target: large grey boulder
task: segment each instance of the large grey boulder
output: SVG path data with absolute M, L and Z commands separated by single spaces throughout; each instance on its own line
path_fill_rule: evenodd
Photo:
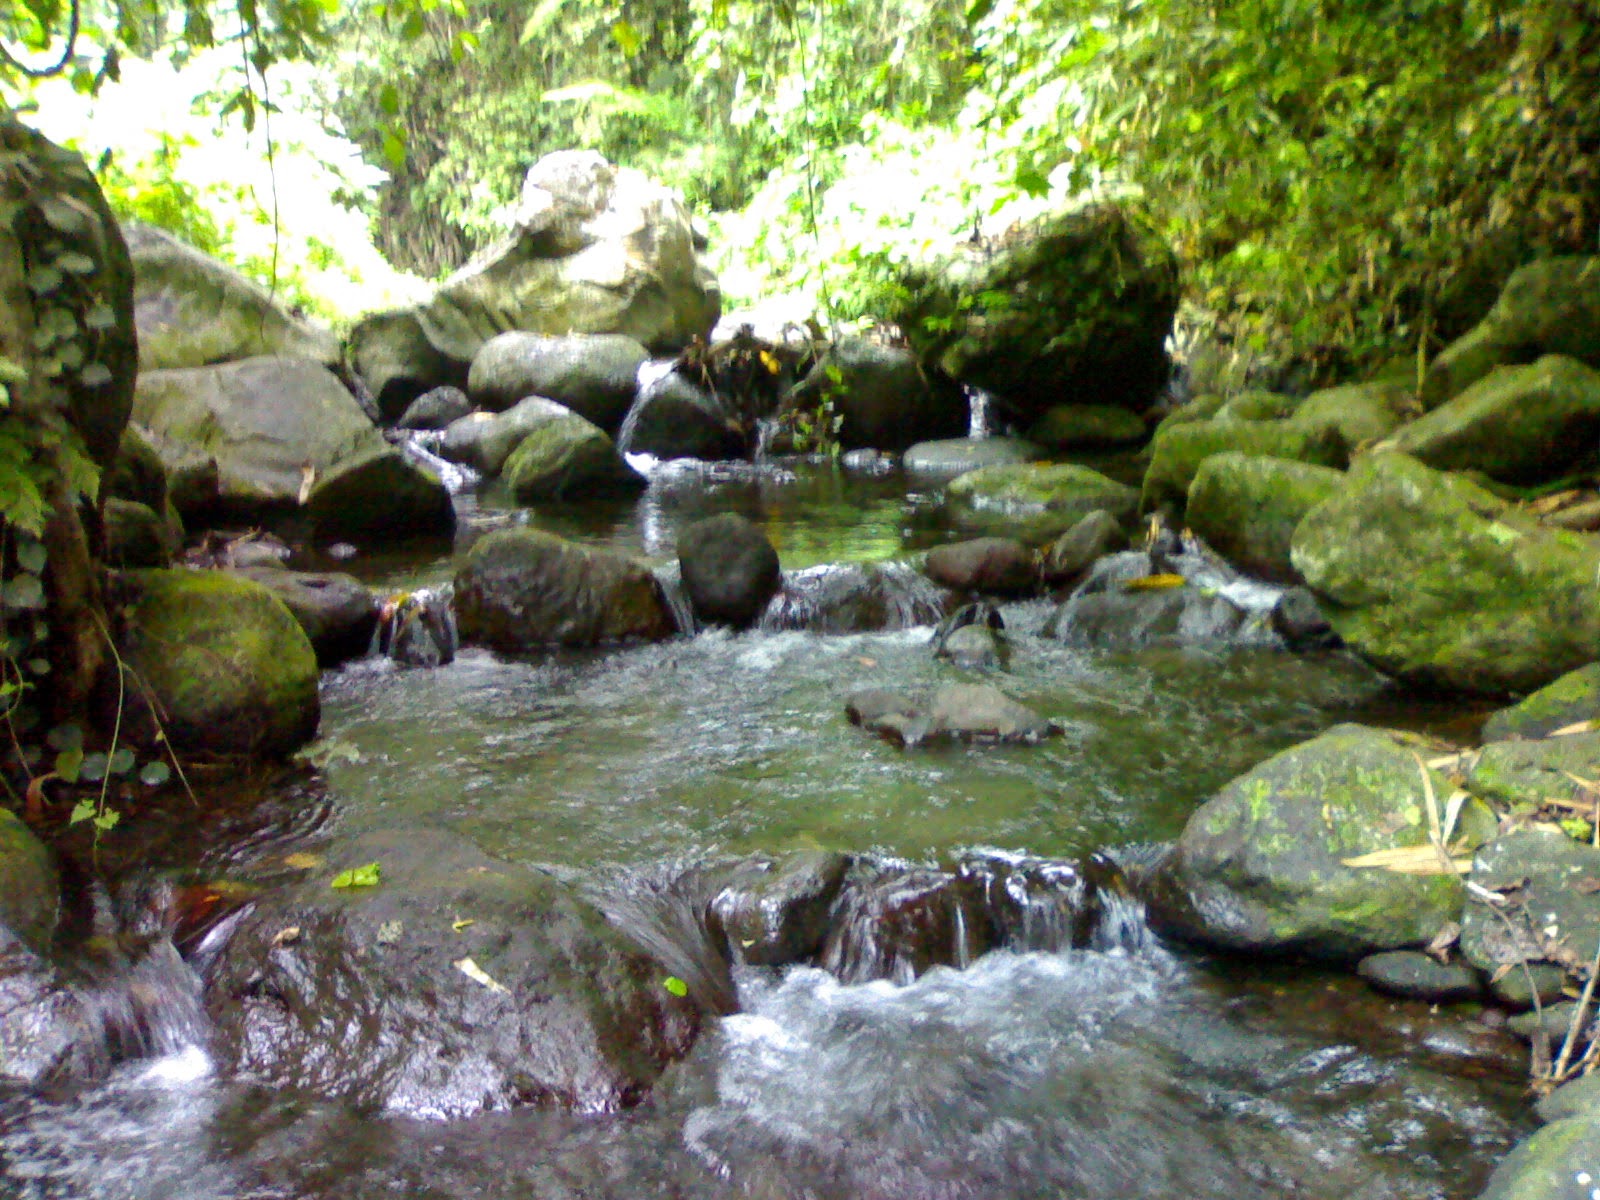
M 1525 1139 L 1497 1166 L 1478 1200 L 1592 1200 L 1595 1183 L 1600 1177 L 1595 1158 L 1595 1147 L 1600 1138 L 1600 1105 L 1550 1123 Z
M 1488 317 L 1442 352 L 1429 367 L 1420 389 L 1423 407 L 1433 409 L 1490 373 L 1496 366 L 1529 363 L 1546 354 L 1562 354 L 1600 369 L 1600 257 L 1562 256 L 1529 263 L 1510 275 Z
M 1300 581 L 1289 556 L 1292 534 L 1306 513 L 1336 493 L 1343 483 L 1343 474 L 1333 469 L 1272 457 L 1250 455 L 1229 451 L 1204 459 L 1190 485 L 1185 521 L 1195 533 L 1233 565 L 1256 577 L 1287 583 Z
M 904 276 L 908 299 L 893 316 L 923 360 L 936 364 L 949 378 L 989 391 L 1019 417 L 1029 421 L 1063 401 L 1144 410 L 1167 380 L 1168 362 L 1164 345 L 1179 300 L 1177 259 L 1142 217 L 1113 204 L 1055 213 L 992 240 L 962 240 L 910 265 Z
M 504 411 L 527 397 L 537 395 L 556 401 L 608 432 L 615 434 L 637 395 L 639 369 L 648 359 L 646 348 L 633 338 L 618 334 L 550 336 L 523 332 L 508 332 L 487 340 L 472 361 L 468 379 L 468 393 L 477 407 L 496 412 Z
M 175 477 L 174 500 L 186 516 L 258 521 L 310 507 L 329 531 L 430 533 L 450 530 L 454 521 L 448 493 L 441 482 L 388 444 L 341 382 L 324 367 L 307 359 L 261 356 L 235 363 L 140 374 L 133 415 L 153 436 L 153 443 Z
M 881 345 L 863 338 L 845 337 L 832 344 L 784 402 L 787 408 L 814 409 L 825 403 L 841 419 L 837 435 L 840 445 L 847 448 L 869 447 L 889 451 L 902 451 L 920 441 L 958 436 L 966 431 L 970 420 L 968 401 L 959 388 L 947 380 L 924 372 L 911 350 Z
M 330 368 L 341 363 L 340 340 L 328 329 L 293 316 L 261 285 L 161 229 L 138 222 L 129 222 L 122 227 L 133 260 L 140 371 L 150 371 L 203 366 L 266 355 L 283 355 L 312 360 Z
M 1560 478 L 1576 467 L 1600 459 L 1600 372 L 1570 357 L 1549 354 L 1528 365 L 1500 367 L 1395 434 L 1392 446 L 1439 470 L 1478 471 L 1494 479 L 1522 485 Z
M 1340 492 L 1308 513 L 1292 535 L 1291 562 L 1316 593 L 1330 624 L 1351 647 L 1385 672 L 1415 684 L 1490 694 L 1532 691 L 1572 669 L 1600 658 L 1600 596 L 1594 584 L 1600 572 L 1600 549 L 1582 536 L 1542 526 L 1463 478 L 1435 471 L 1399 453 L 1376 453 L 1358 459 Z
M 614 167 L 598 154 L 572 151 L 549 155 L 530 169 L 510 230 L 473 262 L 444 281 L 428 304 L 375 314 L 358 323 L 350 337 L 350 357 L 387 417 L 397 416 L 416 394 L 443 383 L 460 384 L 483 345 L 497 335 L 514 330 L 551 335 L 621 333 L 655 351 L 673 350 L 710 331 L 720 310 L 720 295 L 712 274 L 698 259 L 689 213 L 679 195 L 632 169 Z
M 669 973 L 587 903 L 546 873 L 492 859 L 466 841 L 435 830 L 399 829 L 369 834 L 337 847 L 326 866 L 302 882 L 260 898 L 232 935 L 208 981 L 206 1000 L 226 1067 L 264 1084 L 396 1115 L 447 1119 L 525 1106 L 605 1113 L 640 1103 L 665 1067 L 686 1053 L 700 1029 L 704 1012 L 695 997 L 679 997 L 662 984 Z M 331 887 L 339 873 L 371 864 L 377 877 L 370 886 Z
M 454 587 L 461 640 L 513 652 L 548 645 L 586 646 L 622 640 L 665 640 L 678 632 L 657 579 L 644 564 L 616 552 L 582 546 L 543 532 L 518 528 L 489 534 L 474 545 L 457 570 Z
M 1458 874 L 1403 874 L 1379 868 L 1346 866 L 1343 861 L 1387 849 L 1428 844 L 1424 771 L 1440 804 L 1452 791 L 1446 777 L 1419 764 L 1417 752 L 1385 731 L 1343 724 L 1312 740 L 1280 753 L 1227 785 L 1191 817 L 1171 854 L 1160 865 L 1151 883 L 1152 908 L 1163 928 L 1235 952 L 1293 952 L 1348 961 L 1376 951 L 1427 944 L 1446 924 L 1459 918 L 1465 893 Z M 1458 834 L 1476 843 L 1493 831 L 1493 817 L 1473 801 L 1462 816 Z

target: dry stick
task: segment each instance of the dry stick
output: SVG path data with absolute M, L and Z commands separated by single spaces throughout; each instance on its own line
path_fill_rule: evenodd
M 1565 1072 L 1586 1019 L 1600 973 L 1600 941 L 1597 941 L 1596 953 L 1590 968 L 1589 975 L 1568 1029 L 1561 1053 L 1552 1071 L 1552 1081 L 1559 1083 L 1565 1081 Z M 1591 1045 L 1590 1055 L 1594 1051 Z
M 1519 952 L 1519 965 L 1522 969 L 1527 981 L 1535 1013 L 1537 1025 L 1542 1028 L 1543 1022 L 1543 1012 L 1537 986 L 1531 973 L 1531 967 L 1525 952 Z M 1495 902 L 1478 897 L 1475 892 L 1470 889 L 1476 886 L 1469 883 L 1469 894 L 1479 901 L 1504 924 L 1513 944 L 1520 946 L 1522 942 L 1522 935 Z M 1477 891 L 1495 895 L 1487 889 L 1478 888 Z M 1502 896 L 1499 901 L 1505 902 Z

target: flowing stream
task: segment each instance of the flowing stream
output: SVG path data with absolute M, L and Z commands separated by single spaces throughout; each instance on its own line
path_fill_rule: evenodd
M 1052 895 L 1094 851 L 1170 839 L 1209 792 L 1269 754 L 1344 719 L 1440 726 L 1456 714 L 1419 710 L 1346 655 L 1293 656 L 1265 647 L 1093 653 L 1034 636 L 1050 609 L 1040 601 L 1004 608 L 1014 647 L 1008 670 L 984 677 L 1062 726 L 1065 735 L 1036 746 L 903 751 L 847 723 L 843 696 L 866 684 L 919 694 L 972 675 L 932 657 L 927 626 L 881 633 L 715 632 L 665 644 L 507 659 L 469 648 L 447 667 L 413 670 L 370 659 L 325 675 L 320 768 L 215 783 L 206 808 L 150 817 L 115 851 L 157 877 L 272 880 L 291 857 L 384 826 L 443 826 L 505 859 L 548 866 L 602 899 L 644 873 L 748 854 L 822 849 L 874 854 L 885 863 L 988 870 L 1023 913 L 1009 948 L 900 981 L 850 982 L 851 971 L 739 969 L 738 1012 L 716 1022 L 641 1108 L 610 1118 L 524 1110 L 450 1123 L 389 1118 L 219 1075 L 211 1066 L 193 980 L 227 921 L 190 921 L 178 940 L 187 962 L 157 947 L 131 961 L 121 978 L 174 1025 L 152 1031 L 100 1084 L 71 1092 L 0 1096 L 0 1196 L 157 1198 L 572 1197 L 969 1198 L 1457 1198 L 1473 1196 L 1498 1158 L 1528 1127 L 1515 1044 L 1467 1016 L 1384 1000 L 1349 978 L 1295 966 L 1218 962 L 1158 943 L 1126 905 L 1073 936 Z M 791 571 L 824 563 L 876 560 L 939 538 L 931 497 L 907 493 L 904 479 L 801 467 L 663 472 L 637 503 L 521 513 L 489 493 L 464 503 L 464 536 L 519 520 L 665 562 L 682 523 L 730 508 L 760 521 Z M 449 579 L 450 559 L 393 553 L 353 564 L 373 586 L 396 589 Z

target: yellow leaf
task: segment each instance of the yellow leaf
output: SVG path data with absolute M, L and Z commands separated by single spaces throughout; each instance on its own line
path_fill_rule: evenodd
M 774 355 L 768 351 L 763 349 L 758 352 L 760 360 L 770 374 L 777 375 L 781 369 L 781 365 Z
M 1353 868 L 1377 868 L 1397 873 L 1417 875 L 1465 874 L 1471 871 L 1471 858 L 1450 859 L 1433 842 L 1415 846 L 1392 848 L 1341 860 L 1342 865 Z
M 474 919 L 460 919 L 452 922 L 452 930 L 456 932 L 460 932 L 476 923 Z
M 322 866 L 325 861 L 322 856 L 305 852 L 296 852 L 285 856 L 282 860 L 284 865 L 297 870 L 311 870 Z
M 465 957 L 460 960 L 456 960 L 453 964 L 456 968 L 469 978 L 495 993 L 508 993 L 509 990 L 495 980 L 490 976 L 469 957 Z
M 1182 587 L 1187 582 L 1184 576 L 1176 574 L 1153 574 L 1124 581 L 1122 586 L 1124 591 L 1134 592 L 1164 590 Z
M 1555 737 L 1586 733 L 1600 730 L 1600 721 L 1592 720 L 1585 720 L 1562 727 L 1551 732 L 1549 736 Z

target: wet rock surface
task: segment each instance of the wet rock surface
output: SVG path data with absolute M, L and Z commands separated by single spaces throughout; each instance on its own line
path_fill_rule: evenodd
M 1000 596 L 1027 594 L 1038 585 L 1039 569 L 1034 552 L 1018 540 L 1003 538 L 980 538 L 937 547 L 929 552 L 924 570 L 935 583 L 956 591 Z
M 511 651 L 551 644 L 582 646 L 625 640 L 662 640 L 678 632 L 656 578 L 643 564 L 616 552 L 589 548 L 532 529 L 495 532 L 479 541 L 460 564 L 454 582 L 458 620 L 463 641 Z
M 1363 958 L 1357 965 L 1357 973 L 1375 988 L 1388 994 L 1436 1003 L 1451 1003 L 1474 999 L 1482 994 L 1483 986 L 1477 971 L 1458 963 L 1441 963 L 1420 951 L 1385 951 Z
M 762 614 L 781 584 L 781 570 L 778 555 L 765 535 L 753 522 L 736 514 L 724 514 L 694 523 L 683 530 L 678 539 L 678 557 L 683 583 L 696 617 L 704 623 L 727 625 L 737 629 L 750 627 Z
M 1485 743 L 1518 738 L 1541 738 L 1578 723 L 1600 719 L 1600 663 L 1594 663 L 1569 672 L 1515 704 L 1492 714 L 1484 724 L 1482 736 Z
M 1473 902 L 1467 905 L 1462 921 L 1461 950 L 1466 959 L 1485 973 L 1499 973 L 1503 965 L 1515 968 L 1505 978 L 1516 975 L 1522 963 L 1550 963 L 1569 971 L 1586 970 L 1600 937 L 1600 849 L 1575 841 L 1559 831 L 1524 830 L 1507 834 L 1480 848 L 1474 857 L 1470 881 L 1475 885 Z M 1477 888 L 1501 897 L 1497 904 L 1484 899 Z
M 641 1102 L 667 1064 L 688 1052 L 703 1019 L 693 1002 L 662 987 L 663 969 L 607 924 L 601 914 L 545 875 L 488 858 L 469 843 L 442 833 L 412 829 L 364 836 L 347 844 L 306 883 L 263 899 L 238 928 L 208 981 L 207 1002 L 229 1067 L 276 1086 L 413 1116 L 454 1117 L 529 1105 L 605 1113 Z M 372 887 L 329 888 L 336 872 L 376 862 L 382 875 Z
M 274 567 L 236 568 L 233 572 L 268 589 L 284 603 L 307 636 L 322 668 L 366 655 L 378 624 L 379 600 L 353 576 L 335 573 L 296 572 Z
M 560 404 L 607 431 L 616 431 L 636 397 L 638 370 L 649 359 L 647 349 L 632 338 L 616 334 L 551 336 L 516 331 L 504 333 L 488 340 L 473 359 L 466 389 L 478 407 L 494 412 L 506 411 L 530 396 L 543 396 Z
M 818 633 L 838 634 L 900 629 L 935 623 L 943 617 L 953 602 L 951 596 L 908 565 L 894 562 L 871 564 L 832 564 L 786 572 L 780 589 L 768 605 L 758 625 L 764 630 L 806 630 Z

